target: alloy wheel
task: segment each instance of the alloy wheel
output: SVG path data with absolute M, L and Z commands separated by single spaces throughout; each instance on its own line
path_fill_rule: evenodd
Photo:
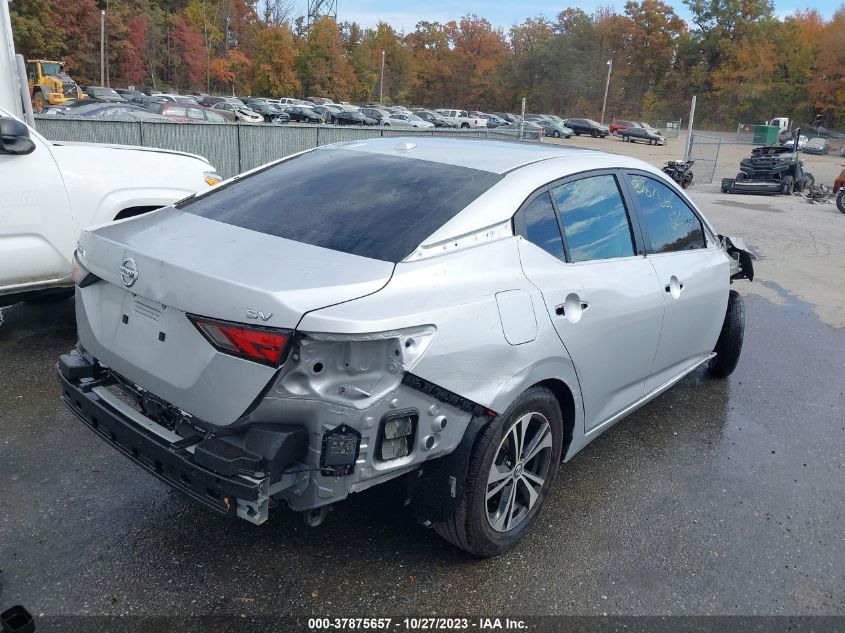
M 545 416 L 535 411 L 519 417 L 504 435 L 498 447 L 488 474 L 486 489 L 486 513 L 488 522 L 492 529 L 499 532 L 508 532 L 520 524 L 528 515 L 537 503 L 548 475 L 553 442 L 551 426 Z

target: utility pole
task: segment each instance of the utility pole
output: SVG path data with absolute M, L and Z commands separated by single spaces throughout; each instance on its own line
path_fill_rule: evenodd
M 612 59 L 607 62 L 608 67 L 608 71 L 605 90 L 604 97 L 602 112 L 601 121 L 602 126 L 604 123 L 605 115 L 608 95 L 609 85 L 612 69 Z
M 693 133 L 693 129 L 696 105 L 696 95 L 693 95 L 692 99 L 688 124 L 688 133 L 685 146 L 684 159 L 685 162 L 689 160 L 691 149 Z
M 105 87 L 105 10 L 101 10 L 101 31 L 100 54 L 100 85 Z
M 380 90 L 379 103 L 382 104 L 383 96 L 384 71 L 385 63 L 385 50 L 382 50 L 381 70 L 380 85 Z

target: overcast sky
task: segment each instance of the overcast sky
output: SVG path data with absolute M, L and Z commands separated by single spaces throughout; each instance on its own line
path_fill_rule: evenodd
M 399 30 L 412 31 L 419 20 L 446 22 L 472 12 L 489 20 L 496 26 L 507 29 L 514 24 L 520 23 L 527 17 L 536 17 L 541 15 L 553 20 L 558 13 L 570 5 L 540 0 L 367 0 L 338 0 L 338 21 L 356 21 L 363 26 L 373 26 L 383 19 Z M 841 0 L 813 0 L 810 5 L 797 0 L 774 0 L 776 13 L 781 17 L 792 14 L 797 9 L 816 8 L 824 17 L 829 18 L 841 4 Z M 621 13 L 626 0 L 609 0 L 599 1 L 583 0 L 576 5 L 590 12 L 601 6 L 611 6 Z M 682 2 L 668 2 L 680 16 L 687 20 L 689 13 Z M 307 0 L 297 0 L 298 10 L 304 15 L 307 11 Z

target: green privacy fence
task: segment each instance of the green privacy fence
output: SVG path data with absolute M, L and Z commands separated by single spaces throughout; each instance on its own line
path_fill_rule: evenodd
M 189 152 L 207 157 L 222 176 L 229 177 L 291 154 L 327 144 L 381 137 L 436 136 L 473 137 L 517 140 L 516 134 L 505 131 L 478 129 L 425 130 L 370 127 L 318 125 L 218 124 L 198 124 L 104 120 L 50 116 L 36 117 L 36 130 L 51 141 L 88 142 L 133 145 Z

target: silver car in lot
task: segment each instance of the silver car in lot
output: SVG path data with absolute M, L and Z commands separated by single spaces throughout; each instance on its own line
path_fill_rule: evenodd
M 639 160 L 576 148 L 479 140 L 386 138 L 320 147 L 259 168 L 162 210 L 83 232 L 74 261 L 79 344 L 58 362 L 65 403 L 89 428 L 144 469 L 219 513 L 262 524 L 275 503 L 302 512 L 309 526 L 322 522 L 329 504 L 402 475 L 417 518 L 454 544 L 480 557 L 498 554 L 514 545 L 534 521 L 560 466 L 602 432 L 703 364 L 717 378 L 731 374 L 739 358 L 744 324 L 741 297 L 729 288 L 733 279 L 753 277 L 751 259 L 740 240 L 719 236 L 683 192 L 659 171 Z

